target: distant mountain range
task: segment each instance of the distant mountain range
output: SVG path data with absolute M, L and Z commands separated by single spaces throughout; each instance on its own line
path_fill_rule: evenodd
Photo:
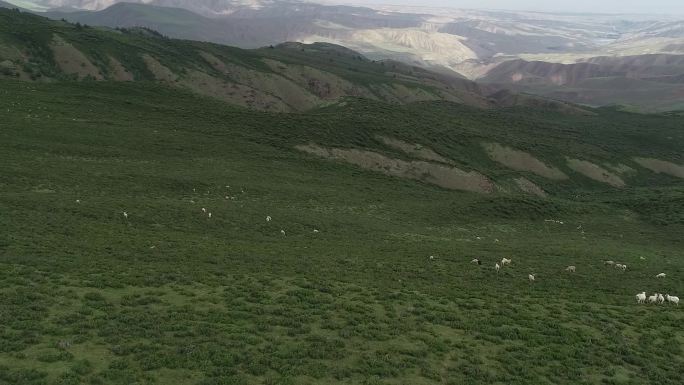
M 673 17 L 634 15 L 576 15 L 520 12 L 388 7 L 376 9 L 292 1 L 150 0 L 123 2 L 112 0 L 35 0 L 12 2 L 55 19 L 63 19 L 84 24 L 113 27 L 147 27 L 170 37 L 213 42 L 247 48 L 263 47 L 289 41 L 305 43 L 324 42 L 344 46 L 361 53 L 372 60 L 390 59 L 428 68 L 452 76 L 460 75 L 499 88 L 505 88 L 592 105 L 624 104 L 637 109 L 653 110 L 684 109 L 681 97 L 684 93 L 682 57 L 684 53 L 684 21 Z

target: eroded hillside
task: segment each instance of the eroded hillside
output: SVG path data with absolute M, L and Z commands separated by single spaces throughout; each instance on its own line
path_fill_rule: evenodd
M 447 100 L 482 107 L 493 105 L 479 86 L 455 75 L 439 74 L 398 63 L 372 61 L 353 51 L 329 44 L 286 44 L 255 50 L 245 50 L 206 43 L 167 39 L 151 30 L 141 29 L 106 30 L 46 19 L 12 10 L 0 9 L 0 77 L 44 81 L 67 80 L 154 81 L 213 97 L 241 106 L 268 111 L 302 111 L 325 105 L 346 97 L 359 97 L 398 104 L 426 101 Z

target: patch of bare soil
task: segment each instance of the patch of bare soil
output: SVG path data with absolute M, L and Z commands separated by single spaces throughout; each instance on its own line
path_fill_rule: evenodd
M 662 173 L 677 177 L 684 179 L 684 166 L 680 165 L 667 161 L 657 159 L 649 158 L 640 158 L 636 157 L 638 158 L 634 158 L 635 162 L 636 162 L 643 167 L 657 173 Z
M 484 143 L 483 146 L 491 159 L 509 168 L 520 171 L 528 171 L 549 179 L 558 180 L 564 180 L 569 178 L 563 172 L 554 167 L 550 167 L 530 154 L 525 152 L 506 147 L 496 143 Z
M 374 94 L 364 87 L 352 83 L 336 75 L 307 66 L 288 64 L 269 59 L 263 59 L 264 63 L 268 65 L 273 71 L 289 79 L 305 89 L 317 97 L 328 101 L 337 99 L 348 96 L 374 99 L 378 99 Z
M 213 55 L 206 52 L 200 52 L 200 54 L 214 69 L 230 78 L 233 81 L 277 98 L 289 106 L 292 111 L 305 111 L 319 106 L 322 102 L 320 99 L 304 88 L 292 81 L 280 75 L 255 70 L 243 67 L 229 62 L 225 62 Z
M 627 175 L 636 174 L 637 172 L 636 170 L 626 165 L 619 163 L 621 164 L 605 164 L 606 167 L 612 171 L 620 175 Z
M 133 74 L 128 71 L 118 60 L 111 56 L 109 56 L 109 60 L 110 68 L 111 69 L 110 74 L 113 80 L 118 81 L 133 81 L 134 79 Z
M 199 71 L 190 71 L 177 83 L 181 86 L 189 89 L 196 93 L 224 100 L 230 103 L 250 108 L 264 111 L 281 112 L 288 112 L 292 109 L 280 99 L 276 97 L 245 85 L 233 83 L 220 79 Z
M 226 73 L 227 69 L 223 61 L 218 58 L 212 54 L 204 51 L 200 51 L 199 54 L 217 71 L 221 73 Z
M 97 80 L 103 80 L 104 78 L 102 74 L 98 68 L 90 62 L 90 60 L 81 52 L 72 45 L 60 37 L 55 35 L 51 44 L 50 47 L 53 52 L 55 62 L 64 74 L 75 74 L 81 79 L 87 77 L 91 77 Z
M 567 158 L 567 164 L 569 168 L 590 178 L 596 181 L 608 184 L 614 187 L 623 187 L 626 185 L 623 179 L 603 168 L 593 163 L 583 160 Z
M 397 139 L 379 135 L 375 137 L 388 146 L 401 151 L 414 158 L 448 164 L 454 164 L 454 162 L 440 155 L 433 150 L 425 146 L 410 143 Z
M 519 189 L 525 193 L 535 195 L 544 198 L 546 198 L 548 195 L 543 189 L 531 181 L 523 177 L 515 179 L 516 184 L 518 185 Z
M 168 83 L 175 83 L 179 78 L 167 67 L 162 64 L 155 58 L 147 54 L 143 54 L 142 57 L 144 61 L 150 72 L 154 75 L 156 80 Z
M 313 144 L 295 146 L 298 150 L 329 159 L 338 160 L 358 166 L 362 168 L 398 177 L 417 180 L 436 185 L 447 189 L 468 191 L 480 193 L 493 193 L 495 186 L 487 177 L 475 171 L 467 172 L 454 167 L 421 161 L 413 161 L 409 162 L 397 159 L 390 158 L 375 152 L 353 149 L 324 148 Z
M 288 112 L 293 109 L 283 102 L 280 98 L 244 84 L 239 84 L 222 79 L 197 70 L 190 70 L 181 78 L 177 77 L 171 70 L 149 55 L 144 55 L 143 58 L 149 69 L 155 76 L 157 80 L 188 89 L 199 94 L 223 100 L 229 103 L 241 106 L 264 111 L 281 112 Z M 211 56 L 204 58 L 220 68 L 226 68 L 215 62 L 216 58 Z

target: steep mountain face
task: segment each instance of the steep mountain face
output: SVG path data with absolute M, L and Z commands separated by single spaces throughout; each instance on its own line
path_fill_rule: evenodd
M 593 105 L 620 104 L 654 110 L 669 109 L 681 109 L 684 105 L 682 98 L 684 94 L 684 55 L 640 55 L 621 57 L 599 57 L 587 59 L 586 61 L 572 64 L 549 63 L 539 61 L 529 62 L 522 60 L 515 60 L 504 62 L 489 71 L 480 81 L 485 84 L 553 97 L 574 102 Z
M 154 81 L 224 100 L 234 104 L 261 110 L 278 111 L 303 111 L 336 102 L 346 97 L 357 97 L 398 104 L 435 100 L 445 100 L 483 107 L 490 107 L 496 104 L 486 97 L 487 90 L 470 81 L 446 72 L 438 73 L 392 61 L 374 62 L 347 48 L 321 43 L 309 45 L 291 43 L 255 50 L 246 50 L 207 43 L 167 39 L 150 30 L 136 28 L 113 31 L 75 25 L 11 10 L 0 10 L 0 76 L 28 80 L 67 80 Z

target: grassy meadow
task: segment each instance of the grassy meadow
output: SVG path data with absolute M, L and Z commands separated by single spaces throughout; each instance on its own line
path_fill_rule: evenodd
M 640 169 L 631 159 L 639 155 L 682 163 L 682 116 L 641 115 L 598 109 L 595 116 L 573 116 L 522 109 L 482 110 L 446 103 L 425 103 L 401 107 L 356 99 L 303 114 L 274 114 L 244 110 L 184 92 L 146 83 L 30 83 L 0 82 L 0 384 L 210 384 L 681 384 L 684 377 L 684 306 L 635 304 L 635 294 L 644 291 L 684 296 L 684 187 L 681 179 Z M 293 146 L 308 143 L 347 148 L 372 148 L 400 159 L 408 156 L 381 145 L 375 135 L 386 135 L 428 146 L 466 168 L 477 169 L 503 185 L 513 176 L 524 175 L 550 193 L 547 199 L 505 192 L 483 195 L 448 190 L 416 181 L 396 178 L 301 153 Z M 558 182 L 504 168 L 487 157 L 480 143 L 497 142 L 528 151 L 560 167 L 572 178 Z M 562 167 L 566 156 L 631 165 L 637 172 L 622 190 L 600 184 Z M 602 265 L 606 258 L 629 265 L 625 273 Z M 514 262 L 497 274 L 493 264 L 505 256 Z M 563 271 L 568 264 L 578 266 L 575 275 Z M 483 259 L 483 266 L 469 264 L 472 258 Z

